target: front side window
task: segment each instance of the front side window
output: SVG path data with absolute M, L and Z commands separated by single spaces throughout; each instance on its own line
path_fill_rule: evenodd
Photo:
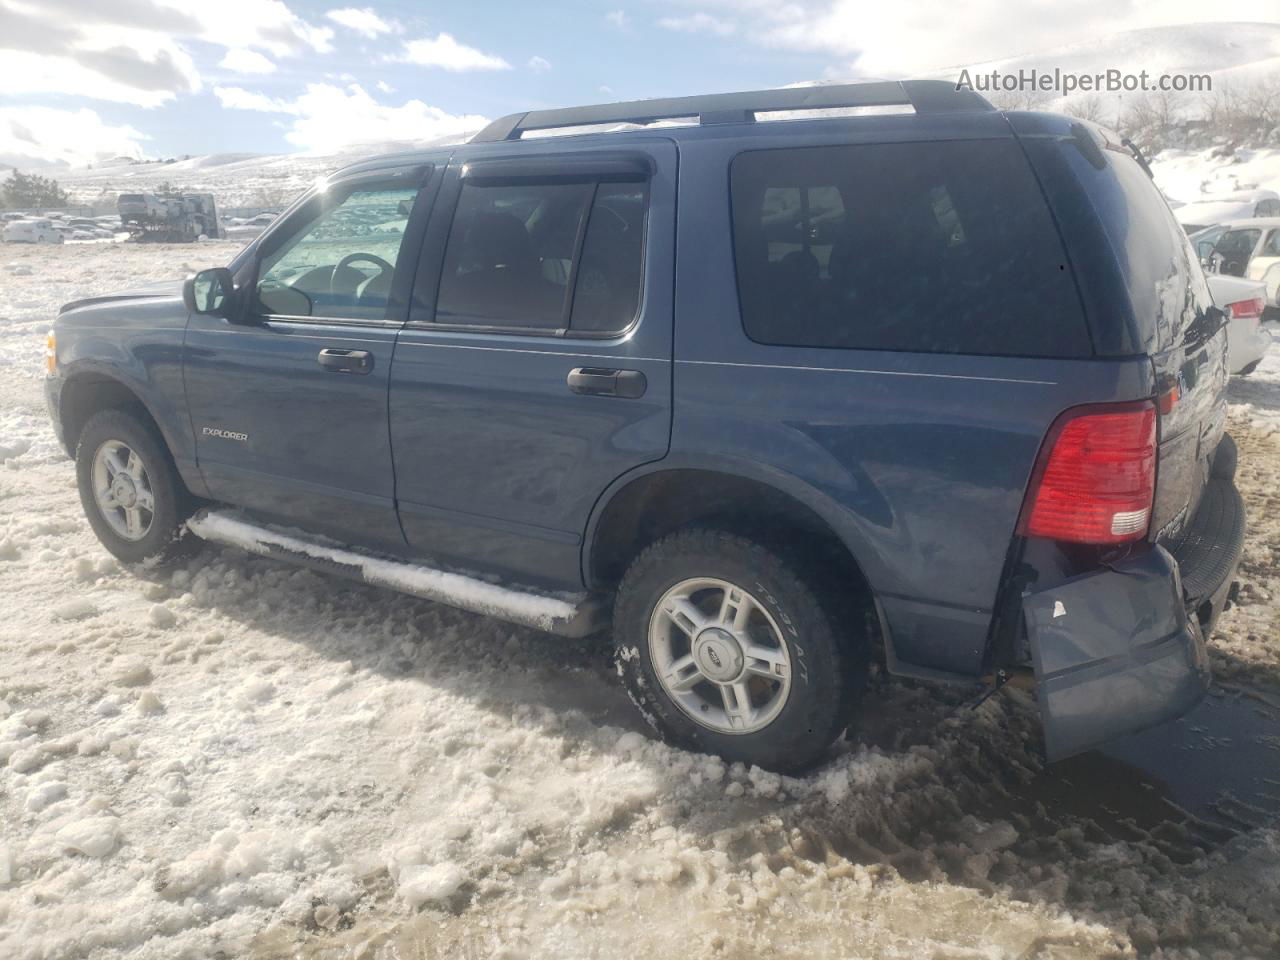
M 379 320 L 385 318 L 393 275 L 417 189 L 398 186 L 390 188 L 366 188 L 319 201 L 320 211 L 263 258 L 259 270 L 257 297 L 260 312 L 269 315 Z
M 1280 229 L 1276 229 L 1271 232 L 1263 251 L 1262 255 L 1269 257 L 1280 257 Z
M 464 184 L 450 229 L 442 270 L 435 317 L 437 323 L 549 330 L 570 329 L 599 333 L 622 331 L 635 317 L 640 294 L 647 185 L 639 183 L 586 183 Z
M 1058 235 L 1026 160 L 1013 141 L 878 144 L 753 151 L 739 155 L 732 164 L 731 185 L 735 253 L 743 323 L 750 338 L 765 344 L 855 349 L 1035 356 L 1087 356 L 1091 351 L 1089 335 Z

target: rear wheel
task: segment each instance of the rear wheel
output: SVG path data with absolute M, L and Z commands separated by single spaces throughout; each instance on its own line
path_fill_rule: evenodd
M 83 509 L 100 542 L 114 555 L 127 563 L 170 559 L 184 552 L 183 525 L 194 508 L 160 439 L 150 427 L 131 414 L 115 409 L 94 414 L 82 431 L 77 450 L 77 478 Z
M 819 760 L 845 727 L 860 696 L 867 644 L 857 625 L 843 622 L 813 585 L 817 578 L 801 576 L 798 566 L 753 541 L 720 531 L 696 530 L 671 535 L 648 548 L 630 566 L 619 589 L 614 618 L 617 669 L 642 714 L 664 738 L 682 746 L 779 771 L 800 770 Z

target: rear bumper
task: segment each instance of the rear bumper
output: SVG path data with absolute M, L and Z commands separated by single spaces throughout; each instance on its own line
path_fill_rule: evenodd
M 1057 760 L 1181 716 L 1197 704 L 1211 682 L 1205 640 L 1227 603 L 1243 546 L 1245 519 L 1243 505 L 1230 474 L 1217 469 L 1206 486 L 1196 513 L 1176 542 L 1155 546 L 1141 554 L 1024 596 L 1023 611 L 1036 679 L 1048 758 Z
M 1257 318 L 1231 320 L 1228 326 L 1228 347 L 1230 373 L 1236 374 L 1261 360 L 1271 345 L 1272 339 L 1270 332 L 1263 327 Z

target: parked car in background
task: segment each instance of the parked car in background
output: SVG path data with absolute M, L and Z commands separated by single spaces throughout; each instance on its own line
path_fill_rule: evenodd
M 1180 205 L 1174 211 L 1176 218 L 1189 235 L 1210 226 L 1230 221 L 1261 217 L 1280 217 L 1280 194 L 1270 190 L 1251 190 L 1231 193 Z
M 1193 250 L 1136 152 L 1112 132 L 1073 117 L 1000 110 L 944 81 L 889 81 L 647 101 L 517 114 L 496 120 L 469 143 L 368 160 L 329 176 L 224 266 L 179 283 L 66 304 L 49 334 L 46 394 L 55 431 L 74 458 L 86 518 L 108 550 L 129 563 L 172 557 L 187 532 L 551 631 L 585 637 L 612 629 L 617 670 L 643 715 L 666 739 L 736 761 L 790 771 L 813 763 L 851 722 L 872 660 L 894 673 L 991 693 L 1009 679 L 1035 688 L 1049 758 L 1058 759 L 1187 712 L 1210 683 L 1206 640 L 1230 596 L 1246 523 L 1226 423 L 1227 335 Z M 690 125 L 538 138 L 523 135 L 558 127 L 637 125 L 692 116 Z M 821 117 L 830 108 L 900 105 L 891 115 Z M 779 111 L 808 111 L 807 118 L 772 122 Z
M 1263 315 L 1266 305 L 1266 289 L 1263 282 L 1212 273 L 1205 278 L 1215 303 L 1228 314 L 1228 363 L 1231 374 L 1246 376 L 1255 370 L 1272 343 L 1271 333 L 1262 325 Z
M 62 243 L 64 239 L 62 232 L 55 228 L 55 224 L 49 219 L 43 218 L 35 219 L 19 219 L 10 221 L 5 227 L 3 233 L 3 242 L 46 243 Z
M 1268 217 L 1223 222 L 1194 233 L 1191 238 L 1202 264 L 1208 272 L 1262 281 L 1268 286 L 1267 307 L 1273 310 L 1280 307 L 1279 293 L 1273 268 L 1280 266 L 1280 217 Z

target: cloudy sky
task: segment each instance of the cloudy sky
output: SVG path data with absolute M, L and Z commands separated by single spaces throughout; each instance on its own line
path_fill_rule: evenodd
M 533 107 L 773 86 L 826 77 L 899 77 L 1076 43 L 1119 30 L 1213 19 L 1216 12 L 1200 0 L 1032 0 L 1014 5 L 1002 0 L 984 0 L 964 5 L 934 0 L 889 5 L 856 0 L 474 0 L 467 5 L 381 0 L 349 7 L 327 0 L 0 0 L 0 164 L 80 163 L 120 154 L 153 157 L 220 152 L 331 151 L 352 143 L 434 138 L 472 129 L 484 118 Z M 1233 0 L 1222 19 L 1276 21 L 1275 0 Z

